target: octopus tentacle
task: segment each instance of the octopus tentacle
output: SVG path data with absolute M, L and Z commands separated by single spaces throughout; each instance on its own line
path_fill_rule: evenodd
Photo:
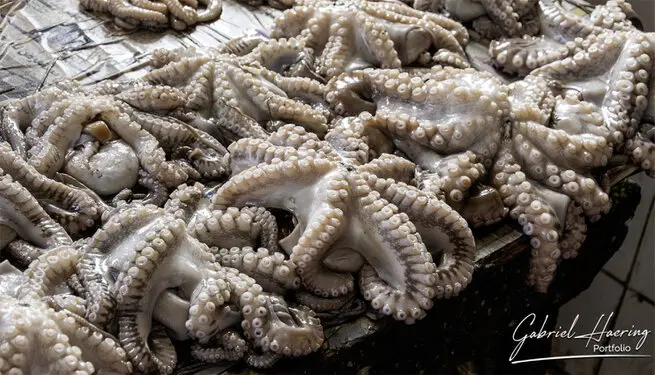
M 175 191 L 170 194 L 169 198 L 166 202 L 164 208 L 167 212 L 171 213 L 185 221 L 189 219 L 198 208 L 200 202 L 204 197 L 204 185 L 197 182 L 194 185 L 190 186 L 183 184 L 177 187 Z
M 80 316 L 85 316 L 85 302 L 83 298 L 74 295 L 64 294 L 58 294 L 50 296 L 40 298 L 45 302 L 51 307 L 56 310 L 66 310 Z
M 229 144 L 239 139 L 251 137 L 265 139 L 269 134 L 254 119 L 246 115 L 239 109 L 228 104 L 220 99 L 214 98 L 214 107 L 215 113 L 219 116 L 205 119 L 198 115 L 193 113 L 186 113 L 177 117 L 182 119 L 197 128 L 211 135 L 225 144 Z
M 19 239 L 15 239 L 8 243 L 4 248 L 7 255 L 9 255 L 9 258 L 15 261 L 22 266 L 26 267 L 41 255 L 44 250 L 29 243 L 29 242 Z M 8 229 L 14 234 L 16 233 L 12 230 Z
M 576 45 L 572 44 L 563 45 L 548 38 L 544 35 L 538 36 L 525 35 L 520 38 L 513 38 L 507 39 L 503 38 L 491 42 L 489 52 L 495 64 L 500 67 L 505 72 L 522 76 L 528 75 L 533 70 L 552 62 L 560 60 L 569 56 Z
M 239 333 L 230 329 L 224 331 L 218 338 L 216 343 L 208 347 L 207 346 L 193 345 L 191 348 L 191 354 L 194 358 L 204 362 L 213 363 L 224 361 L 237 361 L 243 358 L 247 352 L 247 346 L 246 342 Z
M 435 293 L 438 298 L 455 296 L 471 282 L 475 257 L 475 244 L 472 233 L 464 219 L 455 211 L 446 204 L 411 186 L 388 179 L 380 179 L 364 174 L 367 184 L 380 193 L 383 197 L 406 213 L 427 246 L 436 255 L 437 247 L 442 247 L 443 261 L 433 272 Z M 445 235 L 448 239 L 448 243 L 444 244 L 438 239 L 439 235 Z
M 261 368 L 263 369 L 272 367 L 281 357 L 279 354 L 271 352 L 263 353 L 259 353 L 249 352 L 246 357 L 246 363 L 250 366 L 257 368 Z
M 189 234 L 211 247 L 245 247 L 262 246 L 274 253 L 277 249 L 277 225 L 273 216 L 263 208 L 248 207 L 240 209 L 230 207 L 225 210 L 216 210 L 209 212 L 198 212 L 190 221 L 188 227 Z
M 637 165 L 647 173 L 650 177 L 655 177 L 655 144 L 641 135 L 642 134 L 638 134 L 634 137 L 626 141 L 624 147 L 624 153 L 630 156 L 634 164 Z
M 529 182 L 512 155 L 507 149 L 502 149 L 492 172 L 492 183 L 502 195 L 505 203 L 510 209 L 510 216 L 522 225 L 524 233 L 531 237 L 530 243 L 533 249 L 533 253 L 528 281 L 535 286 L 538 291 L 545 293 L 554 276 L 558 261 L 562 255 L 559 243 L 562 224 L 561 220 L 562 214 L 558 215 L 553 209 L 564 206 L 564 215 L 569 202 L 568 197 L 541 188 Z
M 275 293 L 283 294 L 286 290 L 294 290 L 299 288 L 301 283 L 300 279 L 296 273 L 296 266 L 290 261 L 285 259 L 284 253 L 268 251 L 268 249 L 262 248 L 255 250 L 251 247 L 232 247 L 231 249 L 221 248 L 217 254 L 217 260 L 222 266 L 234 268 L 252 277 L 266 290 Z
M 76 272 L 76 264 L 81 254 L 73 247 L 69 246 L 60 246 L 42 255 L 29 266 L 25 273 L 28 279 L 19 292 L 18 297 L 20 299 L 30 298 L 37 299 L 53 293 L 56 287 L 63 283 Z
M 388 280 L 398 280 L 398 275 L 380 275 L 380 271 L 385 269 L 378 264 L 365 265 L 360 272 L 360 288 L 366 300 L 370 300 L 373 307 L 385 314 L 410 324 L 425 316 L 425 311 L 432 307 L 432 299 L 435 295 L 435 267 L 431 257 L 425 247 L 417 241 L 414 228 L 406 215 L 398 214 L 396 206 L 390 206 L 384 201 L 380 200 L 380 194 L 376 192 L 371 192 L 360 198 L 362 220 L 376 220 L 378 216 L 386 218 L 375 235 L 379 241 L 385 255 L 399 257 L 405 266 L 403 278 L 400 285 L 390 284 Z
M 145 74 L 143 79 L 150 82 L 167 85 L 174 87 L 189 79 L 201 66 L 207 63 L 212 59 L 208 56 L 204 56 L 192 54 L 191 56 L 172 61 L 159 67 L 152 71 Z M 191 94 L 185 90 L 184 90 L 187 95 Z
M 67 228 L 73 232 L 80 231 L 90 227 L 101 214 L 103 210 L 103 206 L 87 193 L 83 191 L 55 181 L 43 175 L 13 151 L 7 143 L 0 143 L 0 168 L 11 175 L 14 179 L 26 188 L 38 199 L 46 200 L 64 208 L 70 216 L 59 218 Z
M 175 238 L 180 235 L 184 227 L 183 222 L 178 219 L 170 222 L 158 221 L 159 225 L 155 227 L 153 232 L 149 232 L 141 250 L 137 250 L 135 260 L 126 268 L 128 272 L 122 272 L 117 276 L 116 296 L 119 324 L 121 328 L 119 338 L 134 366 L 141 371 L 145 371 L 150 367 L 151 363 L 155 365 L 166 364 L 163 360 L 153 360 L 153 356 L 158 356 L 148 347 L 147 338 L 142 335 L 150 330 L 143 328 L 139 312 L 134 310 L 135 303 L 143 297 L 145 282 L 150 279 L 155 268 L 166 258 L 167 254 L 175 243 Z M 171 373 L 174 367 L 169 365 L 158 370 L 164 373 Z
M 115 308 L 116 304 L 109 283 L 97 272 L 103 255 L 87 251 L 81 258 L 77 266 L 78 277 L 85 290 L 84 296 L 86 300 L 85 317 L 91 323 L 99 327 L 104 327 L 112 321 L 115 315 Z
M 303 306 L 292 307 L 288 306 L 282 298 L 274 295 L 269 295 L 264 304 L 265 310 L 257 309 L 256 313 L 263 313 L 266 309 L 266 315 L 261 315 L 266 317 L 269 328 L 266 334 L 258 341 L 262 348 L 267 349 L 276 354 L 282 354 L 286 356 L 300 356 L 308 354 L 317 350 L 323 342 L 324 338 L 323 330 L 313 311 Z M 256 324 L 256 319 L 252 321 Z
M 140 85 L 124 91 L 115 96 L 117 99 L 125 102 L 141 111 L 150 112 L 167 111 L 172 110 L 181 106 L 185 103 L 186 97 L 183 92 L 175 88 L 168 86 L 154 86 L 146 84 Z
M 338 310 L 343 307 L 353 299 L 352 294 L 334 298 L 323 298 L 311 293 L 299 291 L 295 294 L 297 302 L 308 307 L 318 313 Z
M 25 137 L 23 133 L 31 123 L 30 119 L 46 110 L 55 102 L 60 98 L 66 96 L 61 89 L 54 88 L 50 88 L 39 92 L 34 95 L 21 99 L 9 104 L 2 109 L 0 125 L 1 135 L 8 141 L 19 156 L 25 160 L 27 157 L 27 147 Z
M 578 204 L 573 204 L 568 206 L 564 228 L 559 244 L 562 252 L 562 258 L 567 259 L 574 258 L 578 255 L 578 251 L 581 247 L 586 237 L 587 227 L 583 210 Z
M 356 169 L 361 173 L 370 173 L 381 179 L 392 179 L 398 182 L 411 183 L 415 173 L 416 165 L 409 160 L 393 155 L 385 153 Z
M 73 313 L 61 309 L 59 313 L 64 312 L 65 317 L 59 325 L 63 333 L 69 337 L 73 346 L 86 348 L 83 353 L 83 358 L 93 363 L 99 372 L 106 371 L 111 371 L 121 374 L 128 374 L 132 372 L 132 365 L 127 359 L 126 353 L 120 346 L 117 339 L 110 334 L 99 329 L 81 317 Z
M 189 317 L 186 323 L 186 327 L 190 336 L 195 338 L 201 343 L 206 343 L 220 330 L 220 326 L 223 317 L 229 315 L 231 311 L 225 304 L 230 300 L 231 294 L 230 285 L 220 278 L 216 279 L 211 278 L 206 280 L 202 280 L 200 285 L 195 290 L 190 300 Z

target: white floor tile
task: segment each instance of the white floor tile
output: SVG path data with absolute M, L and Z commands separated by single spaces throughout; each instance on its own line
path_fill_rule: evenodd
M 655 210 L 651 210 L 650 217 L 646 226 L 646 230 L 629 283 L 629 287 L 648 297 L 651 301 L 655 300 L 655 275 L 653 271 L 655 268 Z
M 636 337 L 611 338 L 610 344 L 619 345 L 630 345 L 632 349 L 628 354 L 651 355 L 651 358 L 607 358 L 603 359 L 599 375 L 650 375 L 654 374 L 653 359 L 655 355 L 655 339 L 652 334 L 655 329 L 655 307 L 648 302 L 639 299 L 637 294 L 631 291 L 627 291 L 616 321 L 615 329 L 635 329 L 639 330 L 648 329 L 650 333 L 640 350 L 636 350 Z
M 602 314 L 608 315 L 616 310 L 623 291 L 623 286 L 608 276 L 601 273 L 596 276 L 589 288 L 577 297 L 560 308 L 557 325 L 565 329 L 570 327 L 577 314 L 580 314 L 575 326 L 576 334 L 582 334 L 593 331 L 597 321 Z M 591 354 L 592 348 L 587 346 L 587 341 L 582 339 L 565 339 L 553 338 L 551 356 L 578 355 Z M 559 366 L 571 374 L 580 375 L 593 375 L 599 359 L 570 359 L 558 361 Z
M 632 219 L 629 224 L 629 231 L 621 247 L 605 265 L 604 269 L 623 281 L 627 281 L 628 274 L 638 247 L 639 240 L 646 224 L 648 217 L 650 203 L 655 195 L 655 180 L 647 176 L 643 173 L 641 173 L 630 178 L 641 186 L 641 200 Z

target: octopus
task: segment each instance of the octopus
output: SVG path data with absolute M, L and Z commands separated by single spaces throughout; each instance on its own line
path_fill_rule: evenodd
M 574 56 L 536 69 L 532 74 L 544 79 L 557 88 L 556 93 L 576 98 L 581 104 L 563 108 L 564 113 L 558 113 L 559 117 L 571 117 L 571 123 L 566 125 L 579 129 L 586 124 L 588 114 L 594 113 L 595 117 L 594 121 L 600 121 L 609 134 L 604 136 L 608 143 L 631 158 L 633 163 L 647 171 L 652 169 L 653 156 L 639 129 L 643 116 L 649 105 L 649 86 L 652 80 L 653 61 L 655 57 L 655 45 L 646 34 L 634 31 L 628 32 L 614 32 L 608 31 L 599 35 L 598 41 Z M 582 112 L 579 105 L 586 107 Z
M 42 230 L 60 232 L 59 224 L 69 233 L 75 234 L 93 226 L 100 219 L 105 207 L 100 201 L 86 191 L 49 178 L 40 173 L 13 150 L 9 143 L 3 141 L 0 145 L 0 166 L 8 183 L 12 180 L 14 184 L 20 185 L 20 198 L 13 202 L 7 202 L 11 207 L 20 201 L 26 203 L 4 212 L 8 221 L 14 223 L 11 225 L 24 241 L 14 241 L 10 247 L 19 246 L 22 254 L 38 254 L 27 243 L 31 243 L 42 248 L 49 248 L 42 240 L 33 236 Z M 17 211 L 27 215 L 22 219 L 10 219 Z M 5 242 L 13 238 L 12 234 L 4 233 L 2 237 Z M 24 225 L 27 218 L 35 225 Z M 58 220 L 58 224 L 54 227 L 52 217 Z M 32 205 L 33 201 L 37 203 L 39 207 Z M 57 240 L 56 244 L 64 244 Z M 28 259 L 32 256 L 26 258 L 22 256 L 19 258 Z M 11 189 L 14 193 L 19 190 Z
M 413 7 L 420 10 L 445 13 L 452 18 L 461 22 L 469 23 L 472 30 L 483 38 L 496 39 L 501 36 L 510 37 L 515 37 L 527 34 L 532 35 L 539 31 L 536 8 L 539 0 L 505 0 L 501 1 L 487 0 L 414 0 Z
M 640 125 L 648 104 L 648 94 L 653 61 L 653 46 L 646 35 L 635 30 L 615 31 L 605 29 L 584 39 L 581 49 L 572 56 L 561 58 L 532 70 L 526 78 L 511 85 L 511 96 L 513 119 L 510 140 L 504 143 L 493 170 L 493 184 L 501 194 L 510 211 L 510 216 L 520 222 L 525 233 L 530 236 L 533 249 L 532 267 L 529 280 L 540 292 L 546 292 L 555 272 L 559 258 L 575 257 L 584 239 L 586 220 L 594 221 L 609 210 L 610 203 L 606 192 L 593 177 L 593 171 L 604 167 L 622 155 L 627 155 L 633 164 L 650 172 L 653 158 L 653 148 L 644 137 Z
M 149 176 L 168 187 L 175 187 L 189 179 L 199 179 L 203 177 L 219 177 L 226 172 L 223 163 L 226 150 L 219 142 L 205 133 L 171 117 L 165 116 L 166 112 L 183 105 L 184 94 L 169 87 L 155 87 L 137 82 L 103 83 L 87 88 L 63 84 L 58 87 L 53 87 L 11 103 L 3 111 L 2 128 L 13 148 L 20 157 L 24 158 L 37 174 L 52 177 L 61 171 L 99 195 L 108 196 L 133 187 L 139 178 L 142 169 L 145 173 L 141 180 Z M 167 160 L 168 155 L 175 160 Z
M 80 0 L 80 6 L 85 9 L 96 12 L 112 14 L 115 25 L 124 29 L 133 29 L 138 27 L 152 29 L 164 29 L 170 27 L 176 30 L 185 30 L 198 24 L 211 22 L 220 18 L 222 11 L 222 0 L 132 0 Z
M 92 374 L 97 373 L 127 374 L 132 372 L 132 366 L 126 359 L 126 353 L 120 345 L 115 337 L 91 324 L 73 310 L 76 303 L 67 303 L 62 294 L 55 298 L 58 285 L 65 281 L 75 271 L 75 263 L 80 255 L 79 250 L 69 245 L 61 245 L 41 255 L 31 263 L 23 275 L 23 281 L 16 294 L 3 293 L 0 297 L 0 348 L 0 370 L 4 373 Z
M 427 73 L 410 73 L 397 70 L 366 70 L 342 75 L 332 80 L 328 86 L 327 99 L 338 113 L 346 115 L 359 115 L 356 119 L 343 121 L 331 135 L 335 140 L 340 139 L 349 150 L 368 150 L 377 154 L 384 152 L 391 153 L 398 150 L 419 166 L 418 184 L 424 191 L 436 194 L 461 213 L 472 227 L 489 224 L 503 218 L 507 211 L 498 193 L 482 184 L 499 147 L 505 123 L 508 119 L 510 110 L 507 87 L 490 74 L 468 69 L 463 70 L 438 66 Z
M 586 218 L 591 221 L 598 220 L 602 214 L 609 211 L 610 203 L 608 195 L 592 177 L 591 170 L 606 165 L 613 151 L 607 139 L 610 134 L 599 115 L 593 112 L 591 106 L 572 96 L 554 98 L 546 82 L 538 77 L 530 76 L 509 86 L 513 118 L 510 137 L 503 142 L 491 173 L 492 184 L 500 193 L 512 219 L 517 220 L 526 235 L 530 236 L 533 253 L 528 281 L 539 291 L 545 293 L 554 276 L 557 264 L 561 257 L 565 259 L 575 257 L 585 238 L 586 228 Z M 573 116 L 579 110 L 579 119 Z
M 603 35 L 607 30 L 618 31 L 627 31 L 636 30 L 630 20 L 630 16 L 634 14 L 630 4 L 622 0 L 616 1 L 608 1 L 607 4 L 596 7 L 590 16 L 584 17 L 567 10 L 558 2 L 551 0 L 541 0 L 539 4 L 539 12 L 538 19 L 540 35 L 511 35 L 492 41 L 489 47 L 489 51 L 495 65 L 507 73 L 525 76 L 533 70 L 552 62 L 576 55 L 580 52 L 588 49 L 590 45 L 602 42 Z
M 471 280 L 475 247 L 473 236 L 465 220 L 445 203 L 407 184 L 414 169 L 413 162 L 385 153 L 373 160 L 359 159 L 349 150 L 330 143 L 331 134 L 324 141 L 300 127 L 289 124 L 280 128 L 266 140 L 254 138 L 239 140 L 230 146 L 230 168 L 234 176 L 220 187 L 212 198 L 212 207 L 218 209 L 254 206 L 283 209 L 294 214 L 296 225 L 292 232 L 279 242 L 297 268 L 304 289 L 326 300 L 346 297 L 354 292 L 354 273 L 359 273 L 359 289 L 374 309 L 409 324 L 424 317 L 434 298 L 447 298 L 457 295 Z M 444 259 L 438 267 L 434 262 L 432 253 Z
M 269 40 L 258 44 L 247 53 L 248 49 L 238 49 L 237 54 L 228 52 L 210 51 L 207 55 L 191 52 L 170 55 L 168 63 L 146 74 L 144 79 L 156 85 L 168 85 L 178 88 L 186 94 L 187 98 L 184 108 L 195 113 L 193 125 L 205 130 L 218 138 L 225 137 L 225 133 L 234 134 L 226 138 L 233 140 L 246 136 L 266 137 L 266 133 L 260 125 L 265 125 L 278 121 L 297 123 L 318 134 L 326 134 L 328 120 L 323 98 L 325 86 L 321 83 L 306 77 L 294 77 L 281 74 L 288 70 L 293 70 L 298 56 L 305 51 L 304 42 L 293 39 Z
M 277 18 L 271 35 L 275 38 L 284 38 L 297 37 L 303 39 L 307 47 L 311 48 L 316 56 L 315 69 L 320 75 L 331 78 L 343 73 L 368 67 L 391 68 L 399 68 L 411 65 L 428 66 L 452 56 L 464 56 L 463 48 L 468 40 L 468 33 L 462 25 L 446 17 L 413 9 L 401 3 L 389 2 L 373 2 L 361 0 L 348 1 L 299 0 L 294 8 L 287 10 Z
M 648 95 L 647 97 L 648 105 L 643 115 L 641 124 L 636 129 L 634 137 L 627 139 L 621 150 L 622 152 L 630 157 L 633 164 L 646 172 L 650 177 L 655 177 L 655 81 L 655 74 L 650 73 L 650 78 Z M 653 48 L 651 56 L 655 56 L 655 33 L 645 34 Z
M 1 235 L 0 249 L 6 249 L 12 257 L 24 265 L 28 265 L 45 251 L 64 245 L 71 245 L 72 241 L 68 234 L 61 225 L 53 220 L 45 211 L 34 196 L 21 184 L 15 180 L 0 167 L 0 231 Z M 14 240 L 18 236 L 21 240 Z M 2 143 L 2 147 L 7 145 Z
M 251 277 L 235 268 L 221 265 L 219 255 L 221 251 L 198 240 L 187 229 L 186 221 L 193 212 L 204 212 L 195 206 L 202 196 L 202 185 L 182 186 L 174 192 L 164 209 L 152 205 L 130 204 L 116 208 L 103 227 L 88 240 L 78 266 L 78 277 L 88 293 L 86 297 L 86 319 L 100 326 L 105 326 L 114 318 L 118 323 L 118 339 L 135 369 L 142 372 L 172 373 L 176 363 L 175 350 L 169 337 L 156 327 L 156 323 L 172 331 L 178 340 L 193 340 L 199 344 L 192 351 L 193 355 L 206 361 L 235 360 L 245 358 L 250 364 L 271 365 L 278 356 L 300 356 L 319 348 L 323 339 L 322 327 L 312 311 L 302 306 L 289 306 L 281 297 L 267 292 Z M 265 273 L 266 267 L 252 267 L 247 248 L 239 251 L 242 259 L 231 258 L 233 263 L 239 263 L 258 277 Z M 210 220 L 203 235 L 216 243 L 217 237 L 229 236 L 218 223 Z M 285 280 L 279 266 L 270 271 Z M 287 266 L 285 277 L 292 274 Z

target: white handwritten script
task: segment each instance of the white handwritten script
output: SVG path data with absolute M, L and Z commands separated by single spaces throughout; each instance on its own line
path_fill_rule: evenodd
M 515 364 L 519 363 L 561 359 L 605 357 L 640 357 L 647 358 L 651 355 L 639 354 L 633 354 L 641 349 L 648 337 L 653 332 L 646 329 L 637 329 L 634 325 L 629 329 L 610 328 L 613 313 L 600 315 L 593 330 L 587 333 L 581 334 L 576 333 L 575 329 L 580 316 L 576 315 L 569 327 L 565 328 L 559 325 L 558 329 L 549 331 L 545 330 L 549 318 L 547 314 L 542 321 L 537 321 L 537 314 L 531 313 L 518 323 L 513 334 L 513 340 L 517 343 L 509 358 L 510 362 Z M 586 340 L 586 348 L 593 348 L 593 354 L 588 354 L 554 357 L 535 358 L 516 360 L 524 344 L 529 340 L 539 340 L 542 339 L 569 339 Z M 629 341 L 628 343 L 614 344 L 606 344 L 610 338 L 622 338 Z

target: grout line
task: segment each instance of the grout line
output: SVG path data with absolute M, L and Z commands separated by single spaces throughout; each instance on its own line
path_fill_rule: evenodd
M 648 228 L 649 216 L 646 216 L 647 220 L 641 232 L 637 246 L 637 250 L 634 255 L 626 278 L 626 283 L 630 283 L 629 282 L 634 271 L 635 264 L 636 264 L 645 235 Z M 616 318 L 611 321 L 609 330 L 614 330 L 617 321 L 619 317 L 620 311 L 629 288 L 622 284 L 624 287 L 618 303 L 615 309 Z M 600 358 L 594 367 L 594 374 L 598 375 L 600 371 L 604 358 Z M 651 213 L 655 204 L 655 196 L 651 201 L 649 206 L 648 213 Z M 602 345 L 607 345 L 611 338 L 607 337 Z
M 638 290 L 635 289 L 627 285 L 627 283 L 622 281 L 615 275 L 611 273 L 611 272 L 604 269 L 601 269 L 601 273 L 602 273 L 621 285 L 625 288 L 634 293 L 637 294 L 638 298 L 650 304 L 655 306 L 655 301 Z
M 603 268 L 600 272 L 607 276 L 625 288 L 627 288 L 628 287 L 627 282 L 622 280 L 617 276 L 611 272 Z

